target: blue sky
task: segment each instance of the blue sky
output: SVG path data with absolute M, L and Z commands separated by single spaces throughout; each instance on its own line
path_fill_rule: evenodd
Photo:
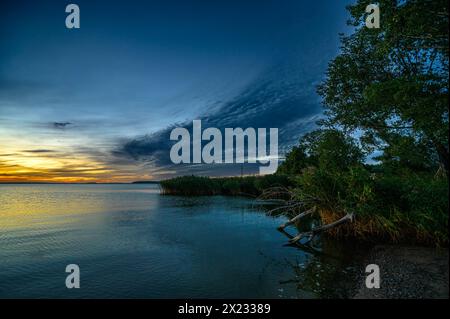
M 146 179 L 159 179 L 182 174 L 230 175 L 240 173 L 240 166 L 228 165 L 173 166 L 168 160 L 170 127 L 189 124 L 194 119 L 201 119 L 212 127 L 278 127 L 280 131 L 280 151 L 286 151 L 304 133 L 311 130 L 322 111 L 315 87 L 323 77 L 328 61 L 337 54 L 339 42 L 338 34 L 347 31 L 345 1 L 274 1 L 232 0 L 202 1 L 198 0 L 140 1 L 72 1 L 80 6 L 82 28 L 69 30 L 64 26 L 66 1 L 20 1 L 2 1 L 0 13 L 0 154 L 0 180 L 107 181 L 126 181 Z M 256 172 L 254 167 L 248 166 L 246 173 Z

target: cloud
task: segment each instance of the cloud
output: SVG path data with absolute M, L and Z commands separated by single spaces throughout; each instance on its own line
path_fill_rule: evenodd
M 151 134 L 124 141 L 114 150 L 113 155 L 124 160 L 147 163 L 146 167 L 155 174 L 162 170 L 166 175 L 168 171 L 172 171 L 174 175 L 196 174 L 201 175 L 239 175 L 243 165 L 237 164 L 230 164 L 200 165 L 186 164 L 174 165 L 169 158 L 170 149 L 175 141 L 170 141 L 170 132 L 175 127 L 183 127 L 192 132 L 192 120 L 197 119 L 202 120 L 202 129 L 209 127 L 219 128 L 223 132 L 224 128 L 229 127 L 233 128 L 240 127 L 244 129 L 249 127 L 258 128 L 278 128 L 280 152 L 285 151 L 298 141 L 299 137 L 315 127 L 315 123 L 322 113 L 318 102 L 313 83 L 313 78 L 305 72 L 291 73 L 286 74 L 286 67 L 278 67 L 270 70 L 265 74 L 257 79 L 243 90 L 237 96 L 210 112 L 206 112 L 197 118 L 189 119 L 182 123 L 175 123 L 166 128 Z M 258 172 L 259 164 L 249 164 L 244 164 L 245 174 L 253 174 Z
M 33 149 L 31 150 L 22 150 L 22 152 L 29 153 L 53 153 L 57 151 L 46 149 Z
M 53 122 L 52 124 L 54 128 L 61 129 L 63 129 L 70 125 L 74 124 L 70 122 Z

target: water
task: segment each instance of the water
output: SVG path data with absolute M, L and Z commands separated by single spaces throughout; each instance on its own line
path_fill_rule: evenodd
M 18 297 L 33 298 L 203 298 L 312 298 L 347 295 L 347 288 L 338 283 L 345 282 L 352 268 L 342 246 L 322 246 L 322 251 L 330 250 L 335 254 L 319 255 L 286 245 L 288 239 L 275 228 L 286 219 L 266 216 L 251 199 L 216 196 L 212 197 L 183 197 L 159 195 L 159 185 L 133 184 L 129 185 L 0 185 L 0 298 Z M 81 289 L 67 289 L 65 285 L 67 264 L 77 264 L 81 270 Z

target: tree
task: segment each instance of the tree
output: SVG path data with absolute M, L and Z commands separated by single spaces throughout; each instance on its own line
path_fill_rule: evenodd
M 286 156 L 285 160 L 279 168 L 277 172 L 287 174 L 300 174 L 306 168 L 311 166 L 333 171 L 345 171 L 354 166 L 362 163 L 363 157 L 363 153 L 355 142 L 353 138 L 338 130 L 330 129 L 319 129 L 306 134 L 302 138 L 299 145 L 294 147 Z
M 363 158 L 363 154 L 353 138 L 341 131 L 330 129 L 323 129 L 314 131 L 305 135 L 301 142 L 301 146 L 306 152 L 308 154 L 310 163 L 316 163 L 316 166 L 325 169 L 333 171 L 345 171 L 354 166 L 362 163 Z
M 374 159 L 380 161 L 383 166 L 384 170 L 393 170 L 398 171 L 402 169 L 407 169 L 407 175 L 411 172 L 424 172 L 436 170 L 437 166 L 433 165 L 436 161 L 435 154 L 430 146 L 419 142 L 411 136 L 406 136 L 398 134 L 390 134 L 388 142 L 382 149 L 382 154 Z
M 309 160 L 303 148 L 298 146 L 294 146 L 291 151 L 287 153 L 285 159 L 278 168 L 277 171 L 278 174 L 283 174 L 294 175 L 301 174 L 302 170 L 309 165 Z
M 327 118 L 321 123 L 326 126 L 337 127 L 351 131 L 359 129 L 363 131 L 362 141 L 366 147 L 381 146 L 385 147 L 404 140 L 392 137 L 400 135 L 411 137 L 414 141 L 409 146 L 427 147 L 438 156 L 426 157 L 437 161 L 448 172 L 449 151 L 448 144 L 448 76 L 449 69 L 448 50 L 448 0 L 380 0 L 381 24 L 380 29 L 370 29 L 365 27 L 365 8 L 372 1 L 360 0 L 354 5 L 348 7 L 351 17 L 349 24 L 355 27 L 355 31 L 347 36 L 341 36 L 341 52 L 329 65 L 325 79 L 318 89 L 318 93 L 322 96 Z

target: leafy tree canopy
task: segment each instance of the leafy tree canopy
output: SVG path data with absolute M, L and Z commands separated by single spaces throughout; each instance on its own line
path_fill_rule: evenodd
M 378 0 L 381 16 L 379 29 L 370 29 L 365 26 L 365 8 L 371 1 L 359 0 L 356 4 L 348 7 L 351 17 L 349 24 L 356 28 L 351 35 L 341 36 L 341 52 L 329 65 L 325 80 L 318 88 L 318 93 L 322 96 L 327 117 L 321 124 L 331 127 L 337 127 L 351 131 L 358 129 L 363 131 L 361 142 L 369 149 L 375 147 L 393 152 L 399 147 L 392 145 L 398 142 L 404 146 L 406 141 L 398 136 L 407 136 L 409 146 L 421 150 L 422 154 L 428 154 L 422 160 L 433 161 L 448 170 L 449 153 L 448 148 L 448 80 L 449 65 L 448 54 L 448 0 L 410 0 L 406 1 L 386 0 Z M 432 163 L 428 163 L 424 166 L 433 167 Z M 437 156 L 428 156 L 434 152 Z
M 345 134 L 341 131 L 332 129 L 323 129 L 311 132 L 305 135 L 301 140 L 299 146 L 294 147 L 292 151 L 288 154 L 285 160 L 279 168 L 278 173 L 291 174 L 300 174 L 303 169 L 312 166 L 334 171 L 338 170 L 343 171 L 351 167 L 362 163 L 364 157 L 362 152 L 352 137 Z

